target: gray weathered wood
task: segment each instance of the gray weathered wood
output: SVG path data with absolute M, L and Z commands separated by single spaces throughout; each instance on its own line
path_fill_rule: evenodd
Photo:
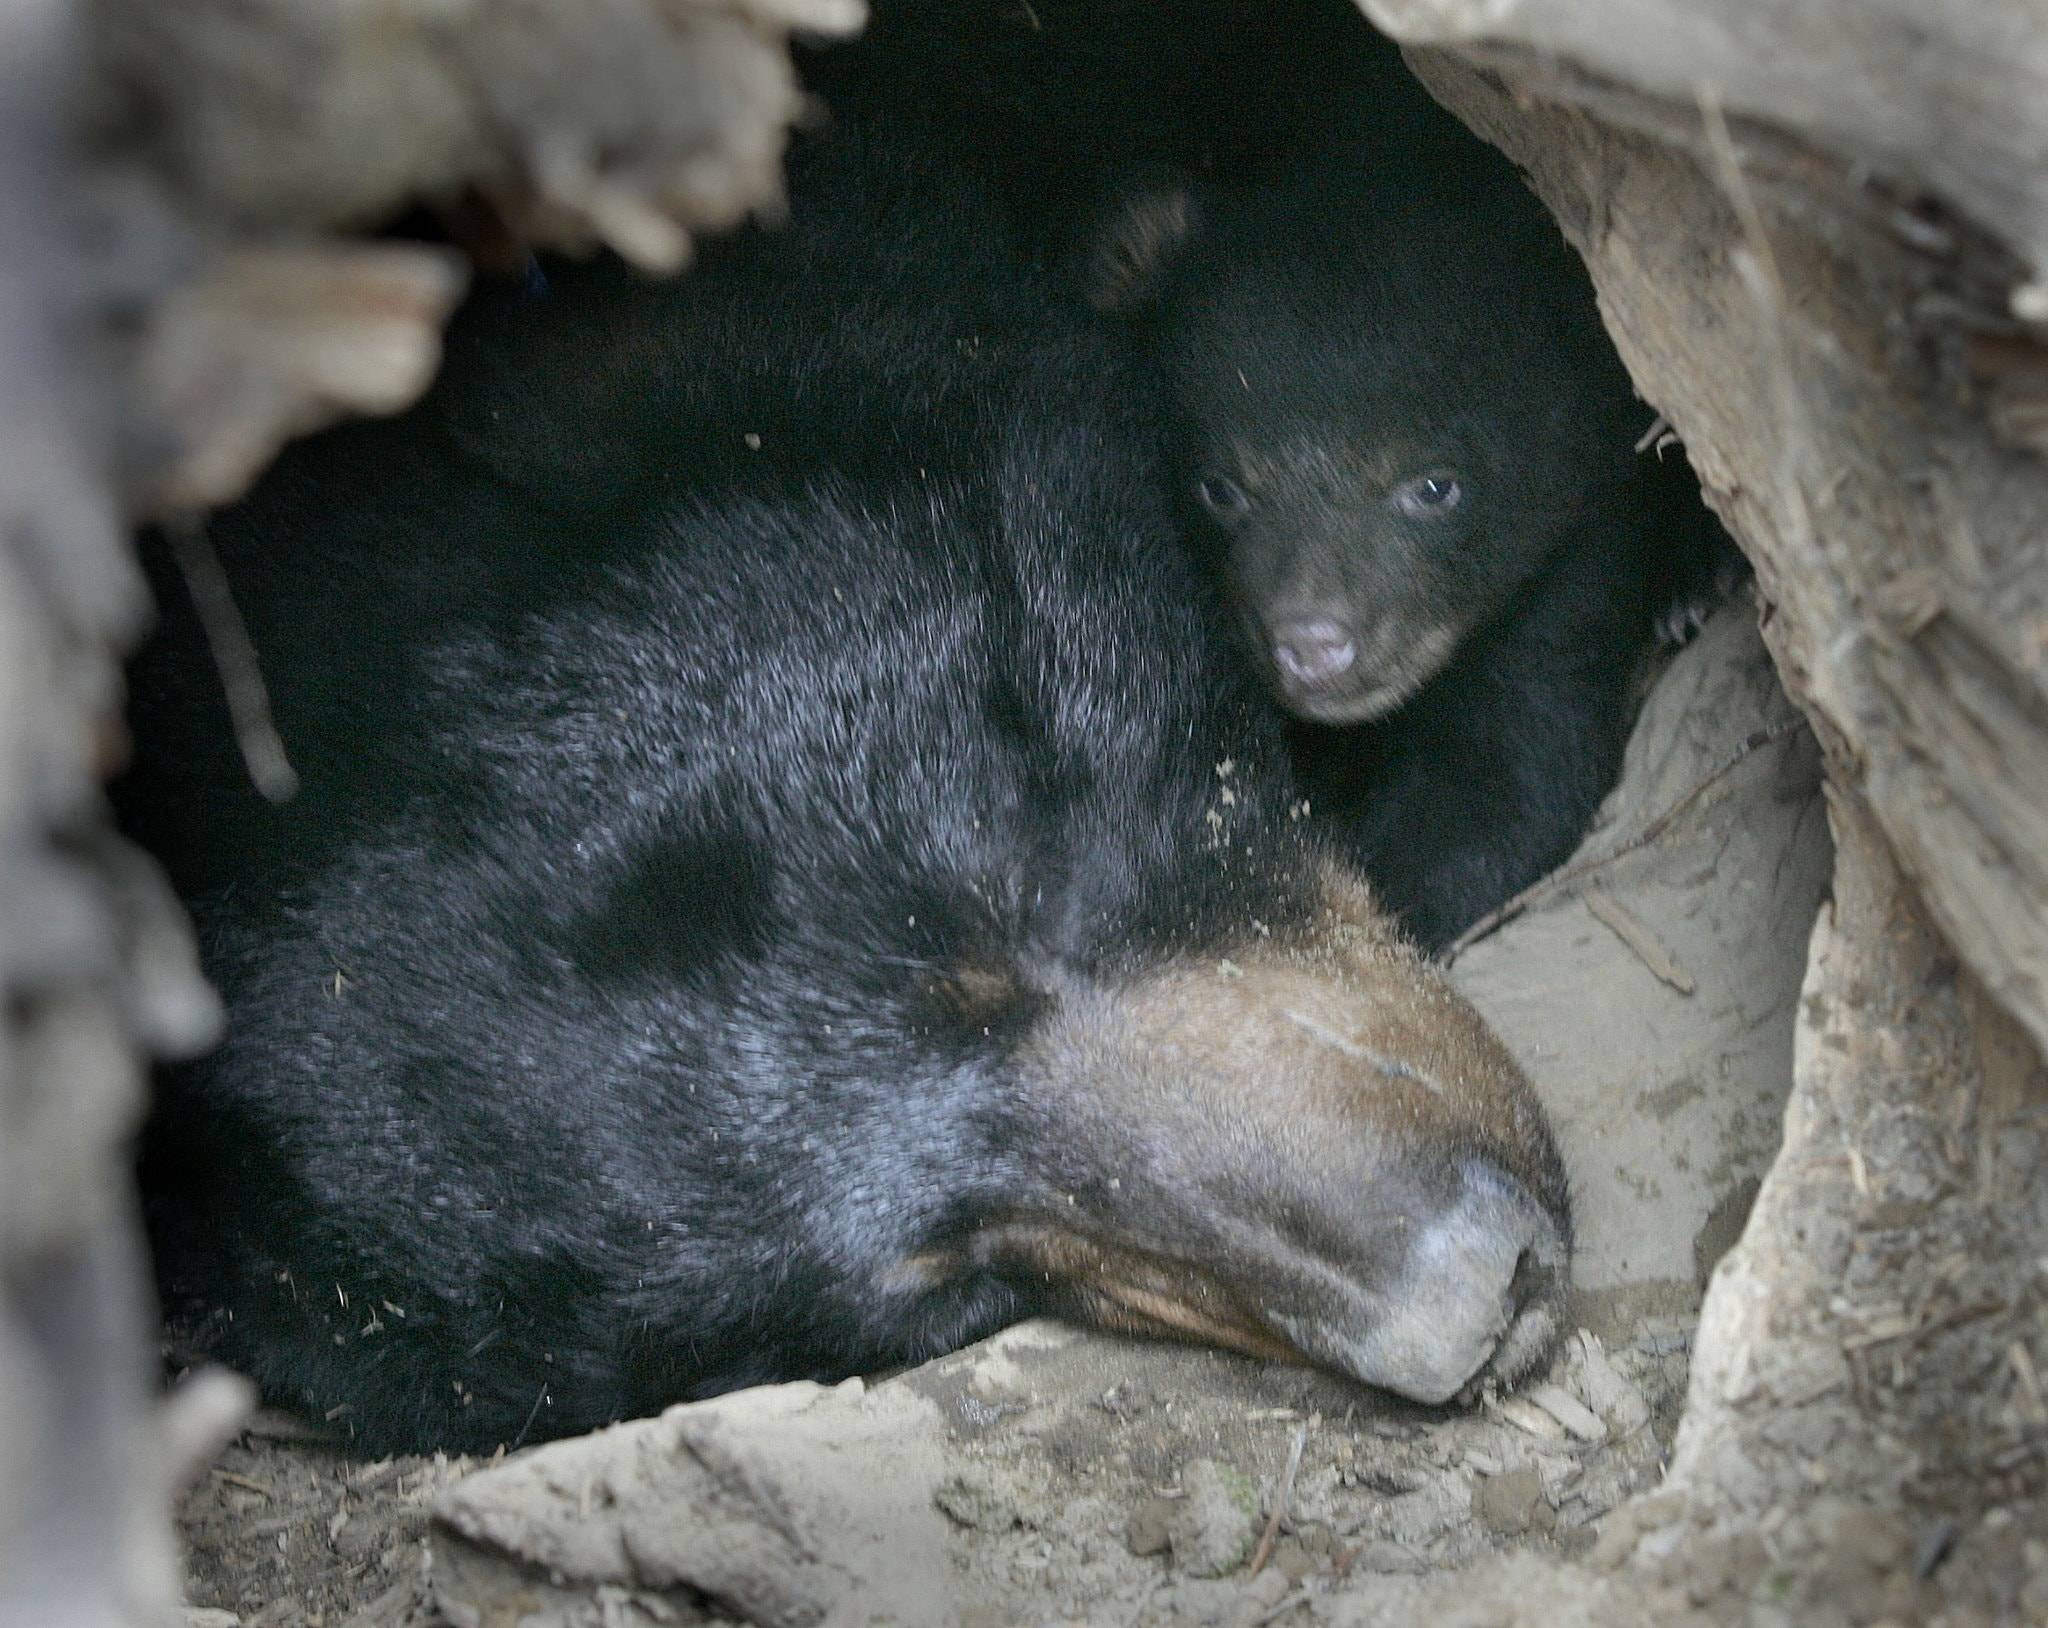
M 515 5 L 452 4 L 431 0 L 91 0 L 103 129 L 136 145 L 196 214 L 262 233 L 365 223 L 411 201 L 445 199 L 470 186 L 527 206 L 546 236 L 591 234 L 638 262 L 674 269 L 687 253 L 689 229 L 729 225 L 778 192 L 785 131 L 802 105 L 784 44 L 792 27 L 824 35 L 847 33 L 864 19 L 863 0 L 551 0 Z
M 1490 55 L 1522 72 L 1525 52 L 1568 61 L 1607 81 L 1688 107 L 1705 95 L 1730 110 L 1797 133 L 1821 147 L 1865 161 L 1901 183 L 1932 193 L 1982 229 L 2025 251 L 2036 277 L 2048 269 L 2048 9 L 2031 0 L 1495 0 L 1360 0 L 1372 20 L 1405 43 L 1458 46 L 1469 61 Z
M 681 265 L 693 234 L 776 203 L 785 127 L 800 106 L 786 55 L 790 27 L 841 30 L 859 19 L 859 0 L 553 0 L 496 8 L 385 0 L 18 0 L 0 7 L 0 777 L 0 1623 L 103 1628 L 174 1620 L 178 1576 L 167 1515 L 172 1484 L 242 1405 L 235 1387 L 198 1386 L 168 1411 L 156 1401 L 151 1313 L 129 1175 L 129 1143 L 144 1108 L 147 1060 L 203 1044 L 218 1021 L 182 919 L 155 869 L 111 835 L 99 786 L 121 754 L 120 663 L 149 612 L 127 535 L 134 514 L 232 498 L 283 439 L 343 412 L 395 410 L 423 389 L 437 358 L 439 324 L 461 283 L 445 256 L 318 235 L 475 188 L 529 241 L 608 245 L 653 268 Z
M 97 786 L 118 735 L 119 653 L 140 628 L 144 598 L 111 482 L 115 418 L 91 323 L 112 288 L 86 234 L 90 185 L 64 140 L 75 61 L 64 0 L 23 0 L 0 11 L 0 411 L 0 1621 L 60 1628 L 164 1621 L 176 1594 L 166 1510 L 171 1479 L 150 1387 L 153 1340 L 128 1177 L 127 1141 L 143 1109 L 143 1047 L 188 1048 L 210 1035 L 215 1013 L 166 890 L 152 869 L 105 834 Z
M 1911 240 L 1859 200 L 1860 172 L 1836 156 L 1744 137 L 1679 107 L 1662 111 L 1688 134 L 1679 142 L 1619 128 L 1572 107 L 1518 98 L 1512 86 L 1436 52 L 1418 54 L 1415 65 L 1439 96 L 1522 165 L 1590 266 L 1610 329 L 1643 394 L 1675 425 L 1713 503 L 1756 563 L 1768 603 L 1766 630 L 1792 692 L 1822 728 L 1836 773 L 1863 790 L 1943 929 L 1998 999 L 2048 1044 L 2048 527 L 2048 461 L 2003 443 L 1988 411 L 1992 386 L 1971 369 L 1989 337 L 2048 368 L 1999 307 L 2011 263 L 1978 239 Z

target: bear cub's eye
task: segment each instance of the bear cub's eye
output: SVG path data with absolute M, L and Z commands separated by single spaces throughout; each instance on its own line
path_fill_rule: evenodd
M 1458 506 L 1463 496 L 1461 484 L 1455 476 L 1445 471 L 1413 478 L 1396 487 L 1391 495 L 1393 503 L 1401 512 L 1413 518 L 1423 519 L 1439 517 Z
M 1227 477 L 1213 474 L 1203 477 L 1198 484 L 1198 491 L 1205 508 L 1217 519 L 1226 521 L 1238 519 L 1250 508 L 1249 498 L 1239 485 Z

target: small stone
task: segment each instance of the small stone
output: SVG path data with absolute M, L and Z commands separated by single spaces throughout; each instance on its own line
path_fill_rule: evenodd
M 1487 1528 L 1502 1535 L 1517 1535 L 1551 1530 L 1555 1522 L 1555 1513 L 1545 1495 L 1540 1475 L 1534 1468 L 1520 1468 L 1482 1479 L 1476 1486 L 1472 1496 L 1473 1515 Z
M 1430 1569 L 1428 1561 L 1421 1555 L 1401 1544 L 1383 1539 L 1373 1539 L 1360 1548 L 1348 1569 L 1353 1574 L 1393 1574 L 1420 1575 Z
M 935 1505 L 955 1523 L 965 1528 L 989 1532 L 1007 1531 L 1019 1524 L 1016 1510 L 996 1490 L 983 1482 L 955 1474 L 942 1482 L 932 1494 Z
M 1235 1582 L 1215 1580 L 1190 1580 L 1179 1583 L 1163 1597 L 1166 1618 L 1189 1628 L 1217 1628 L 1238 1618 L 1242 1593 Z
M 184 1607 L 183 1612 L 184 1628 L 240 1628 L 241 1619 L 232 1612 L 215 1608 Z
M 1889 1573 L 1907 1565 L 1913 1547 L 1911 1532 L 1904 1520 L 1895 1515 L 1855 1505 L 1830 1510 L 1823 1527 L 1823 1538 L 1828 1548 L 1855 1555 L 1875 1570 Z
M 1442 1477 L 1413 1492 L 1389 1499 L 1379 1505 L 1375 1524 L 1384 1536 L 1409 1545 L 1426 1546 L 1450 1528 L 1463 1524 L 1471 1516 L 1473 1493 L 1457 1477 Z
M 331 1541 L 336 1554 L 344 1559 L 357 1560 L 382 1554 L 389 1535 L 376 1521 L 352 1517 L 332 1533 Z
M 1185 1497 L 1174 1507 L 1168 1523 L 1169 1539 L 1175 1559 L 1183 1571 L 1194 1577 L 1220 1577 L 1244 1563 L 1253 1548 L 1256 1495 L 1250 1479 L 1207 1458 L 1190 1462 L 1182 1476 Z
M 1302 1544 L 1290 1539 L 1282 1541 L 1276 1545 L 1270 1561 L 1271 1569 L 1296 1582 L 1322 1568 L 1322 1557 L 1307 1550 Z
M 1131 1553 L 1140 1557 L 1165 1553 L 1170 1546 L 1169 1524 L 1174 1507 L 1173 1501 L 1154 1496 L 1138 1504 L 1131 1514 L 1126 1531 L 1126 1543 Z
M 1619 1570 L 1635 1552 L 1642 1534 L 1630 1508 L 1617 1509 L 1601 1526 L 1586 1561 L 1589 1567 L 1599 1572 L 1613 1572 Z
M 1269 1608 L 1277 1604 L 1292 1586 L 1292 1579 L 1275 1567 L 1270 1566 L 1246 1584 L 1242 1592 L 1242 1598 L 1255 1608 Z

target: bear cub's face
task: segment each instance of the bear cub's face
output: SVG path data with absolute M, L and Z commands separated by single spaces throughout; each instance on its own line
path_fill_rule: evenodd
M 1128 200 L 1095 243 L 1087 277 L 1095 304 L 1137 318 L 1173 401 L 1181 493 L 1227 584 L 1247 638 L 1279 699 L 1296 714 L 1330 724 L 1368 721 L 1396 709 L 1444 666 L 1469 636 L 1497 616 L 1631 471 L 1633 393 L 1601 330 L 1591 291 L 1556 229 L 1511 175 L 1512 194 L 1380 195 L 1323 184 L 1216 199 L 1171 187 Z

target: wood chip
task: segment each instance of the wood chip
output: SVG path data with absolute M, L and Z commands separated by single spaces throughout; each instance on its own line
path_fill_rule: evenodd
M 2024 1344 L 2016 1341 L 2008 1347 L 2007 1358 L 2017 1380 L 2020 1409 L 2035 1427 L 2048 1427 L 2048 1398 L 2044 1398 L 2041 1380 L 2030 1353 Z
M 1587 1443 L 1597 1443 L 1606 1440 L 1608 1433 L 1604 1420 L 1561 1387 L 1552 1383 L 1543 1383 L 1530 1387 L 1522 1393 L 1524 1399 L 1547 1413 L 1572 1436 Z
M 1530 1434 L 1549 1440 L 1563 1440 L 1565 1435 L 1564 1427 L 1548 1412 L 1536 1406 L 1524 1397 L 1518 1396 L 1505 1399 L 1498 1404 L 1498 1412 L 1501 1418 Z

